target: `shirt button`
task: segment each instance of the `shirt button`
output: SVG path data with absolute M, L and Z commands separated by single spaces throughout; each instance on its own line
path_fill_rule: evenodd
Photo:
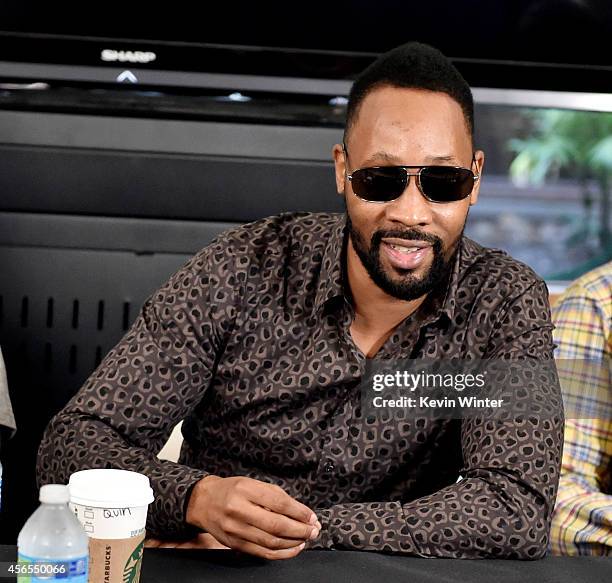
M 331 473 L 335 470 L 335 466 L 333 462 L 327 461 L 324 466 L 324 471 L 329 474 L 330 473 Z

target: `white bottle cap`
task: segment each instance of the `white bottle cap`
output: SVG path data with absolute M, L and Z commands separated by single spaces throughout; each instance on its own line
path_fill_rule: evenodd
M 69 490 L 67 486 L 58 484 L 49 484 L 43 486 L 40 488 L 39 499 L 41 503 L 54 504 L 65 504 L 69 502 L 70 498 Z

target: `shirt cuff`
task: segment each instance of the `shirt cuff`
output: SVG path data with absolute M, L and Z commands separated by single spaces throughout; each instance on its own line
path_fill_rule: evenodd
M 187 523 L 186 519 L 188 503 L 192 492 L 197 483 L 209 473 L 171 462 L 163 462 L 162 466 L 154 470 L 149 476 L 155 496 L 154 501 L 149 508 L 147 520 L 147 531 L 157 537 L 164 538 L 193 538 L 202 530 Z

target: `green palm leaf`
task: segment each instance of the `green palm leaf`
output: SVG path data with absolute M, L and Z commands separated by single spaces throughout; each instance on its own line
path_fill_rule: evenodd
M 509 169 L 511 181 L 518 186 L 526 186 L 530 184 L 541 186 L 547 178 L 559 178 L 563 173 L 577 177 L 583 188 L 583 201 L 586 215 L 588 216 L 591 200 L 588 182 L 593 181 L 599 186 L 600 214 L 598 233 L 600 243 L 605 253 L 611 253 L 610 212 L 610 187 L 612 172 L 612 114 L 552 109 L 524 110 L 523 115 L 531 122 L 532 134 L 525 138 L 515 138 L 508 141 L 508 147 L 515 155 Z M 575 236 L 583 238 L 586 233 L 576 231 Z M 572 246 L 572 236 L 566 243 Z

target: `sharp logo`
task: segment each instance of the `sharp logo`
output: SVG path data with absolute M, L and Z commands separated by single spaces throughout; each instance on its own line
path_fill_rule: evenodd
M 126 51 L 120 50 L 104 49 L 101 53 L 101 59 L 106 62 L 124 62 L 145 64 L 156 60 L 156 53 L 148 51 Z

